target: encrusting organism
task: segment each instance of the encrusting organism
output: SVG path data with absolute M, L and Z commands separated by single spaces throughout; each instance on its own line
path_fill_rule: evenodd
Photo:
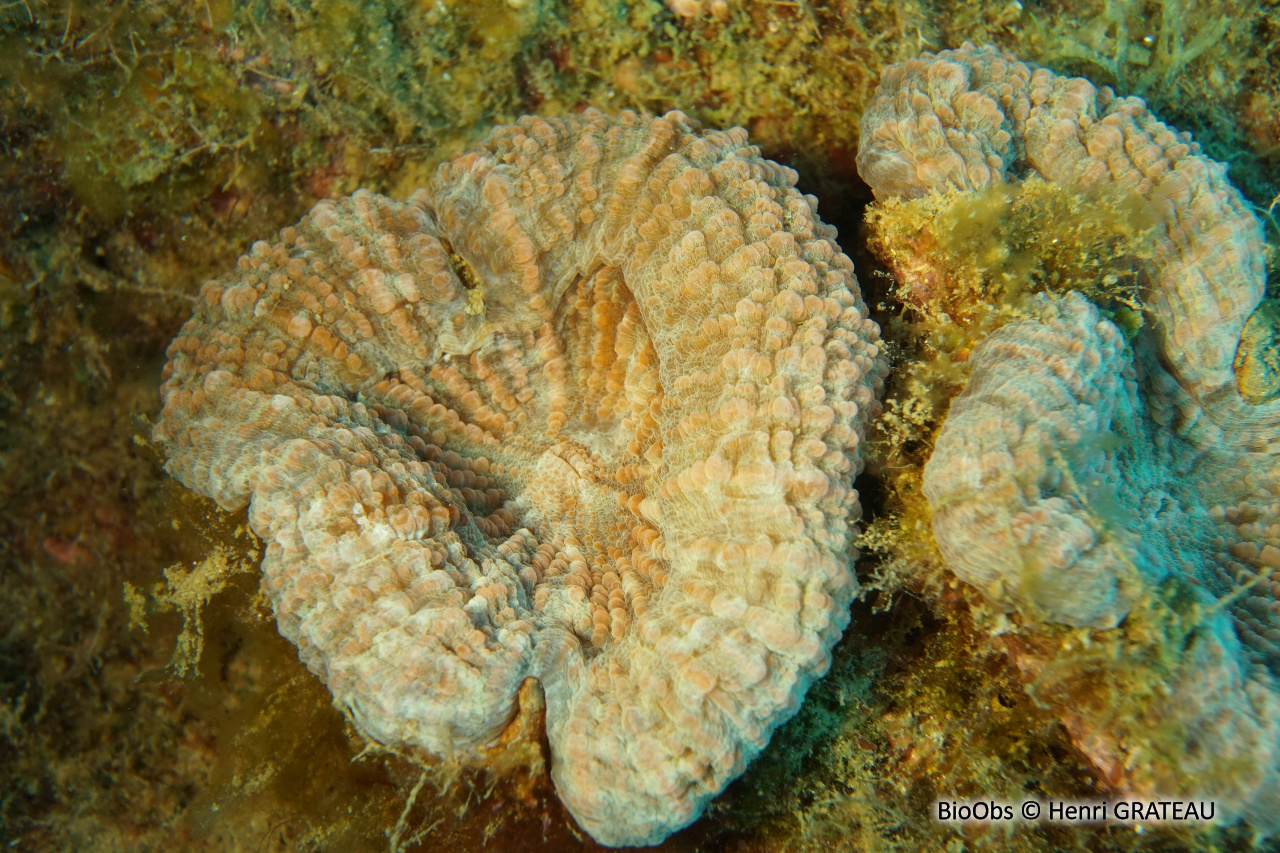
M 1132 686 L 1100 704 L 1063 702 L 1064 720 L 1076 742 L 1117 790 L 1149 795 L 1202 794 L 1217 799 L 1221 817 L 1246 820 L 1265 833 L 1280 827 L 1280 524 L 1280 389 L 1239 391 L 1241 339 L 1265 292 L 1262 230 L 1219 164 L 1202 155 L 1194 141 L 1156 120 L 1138 98 L 1121 98 L 1080 78 L 1065 78 L 992 49 L 967 45 L 888 68 L 863 122 L 858 164 L 879 202 L 987 192 L 1006 184 L 1045 180 L 1079 196 L 1097 198 L 1121 192 L 1138 200 L 1153 214 L 1152 251 L 1138 258 L 1144 322 L 1136 329 L 1116 324 L 1114 306 L 1093 303 L 1078 289 L 1026 295 L 1025 311 L 978 343 L 967 361 L 968 382 L 950 408 L 922 477 L 937 545 L 948 567 L 1004 611 L 1018 614 L 1027 649 L 1055 628 L 1094 629 L 1099 648 L 1150 650 L 1138 666 L 1120 650 L 1110 664 Z M 924 254 L 897 268 L 908 291 L 926 298 L 949 283 Z M 1039 687 L 1066 666 L 1067 654 L 1024 666 Z
M 887 369 L 850 263 L 816 215 L 816 200 L 794 190 L 795 172 L 761 158 L 741 129 L 708 133 L 677 111 L 658 118 L 590 112 L 559 120 L 523 119 L 449 162 L 406 204 L 366 192 L 318 206 L 274 243 L 258 242 L 229 274 L 204 285 L 195 314 L 170 346 L 157 436 L 174 477 L 230 509 L 249 505 L 250 526 L 266 543 L 263 583 L 282 631 L 362 733 L 382 743 L 456 757 L 479 754 L 511 720 L 521 682 L 536 677 L 543 687 L 554 782 L 575 819 L 598 841 L 615 846 L 655 843 L 686 824 L 757 754 L 827 668 L 856 589 L 849 541 L 861 509 L 851 482 L 861 467 L 859 447 Z

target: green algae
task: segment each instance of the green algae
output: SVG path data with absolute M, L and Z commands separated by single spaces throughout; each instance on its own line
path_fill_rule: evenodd
M 1244 399 L 1255 405 L 1261 404 L 1280 397 L 1280 300 L 1266 299 L 1258 307 L 1246 323 L 1234 363 L 1238 386 Z
M 1001 184 L 986 190 L 936 195 L 905 201 L 894 199 L 870 209 L 867 218 L 876 250 L 904 274 L 896 295 L 900 302 L 932 325 L 980 325 L 983 338 L 993 326 L 984 318 L 1000 312 L 1001 322 L 1024 313 L 1027 298 L 1036 293 L 1080 292 L 1105 307 L 1142 311 L 1140 295 L 1149 280 L 1158 214 L 1145 199 L 1115 187 L 1088 194 L 1073 192 L 1036 175 L 1015 184 Z M 916 273 L 916 267 L 930 272 L 927 283 Z

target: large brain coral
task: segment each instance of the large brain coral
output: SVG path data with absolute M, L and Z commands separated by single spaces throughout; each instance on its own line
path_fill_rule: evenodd
M 1233 367 L 1243 334 L 1265 291 L 1261 228 L 1225 175 L 1224 167 L 1201 155 L 1194 141 L 1156 121 L 1137 98 L 1120 98 L 1079 78 L 1065 78 L 997 52 L 968 45 L 886 69 L 876 100 L 864 117 L 858 167 L 880 200 L 981 192 L 1005 183 L 1044 179 L 1082 196 L 1129 193 L 1154 213 L 1153 249 L 1142 264 L 1148 326 L 1132 341 L 1080 293 L 1031 299 L 1026 316 L 999 329 L 973 350 L 968 385 L 952 405 L 923 476 L 937 544 L 950 569 L 1030 624 L 1121 628 L 1137 644 L 1133 615 L 1140 608 L 1150 629 L 1153 602 L 1165 602 L 1168 641 L 1147 669 L 1129 672 L 1135 694 L 1150 697 L 1146 709 L 1077 706 L 1066 722 L 1080 745 L 1119 788 L 1141 792 L 1195 792 L 1215 796 L 1228 817 L 1245 817 L 1264 831 L 1280 828 L 1280 527 L 1280 403 L 1273 392 L 1241 396 Z M 918 291 L 947 286 L 924 254 L 901 268 Z
M 451 161 L 407 205 L 365 192 L 317 207 L 273 244 L 257 243 L 235 271 L 203 287 L 196 312 L 170 347 L 157 436 L 175 477 L 230 509 L 249 505 L 251 527 L 268 543 L 262 567 L 279 626 L 362 731 L 381 742 L 464 756 L 491 743 L 513 716 L 518 687 L 531 676 L 543 684 L 555 784 L 569 810 L 598 841 L 614 845 L 654 843 L 691 821 L 764 745 L 826 668 L 855 591 L 848 536 L 861 511 L 851 482 L 861 466 L 858 445 L 884 377 L 876 327 L 861 300 L 850 264 L 789 170 L 762 159 L 741 130 L 705 132 L 679 112 L 656 118 L 591 112 L 563 120 L 523 119 Z

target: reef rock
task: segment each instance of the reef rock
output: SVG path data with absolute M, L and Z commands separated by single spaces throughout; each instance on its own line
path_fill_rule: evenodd
M 852 480 L 861 467 L 858 448 L 886 370 L 851 267 L 789 170 L 761 158 L 742 130 L 707 132 L 678 112 L 658 118 L 590 112 L 561 120 L 521 119 L 450 162 L 406 204 L 366 192 L 318 206 L 274 243 L 258 242 L 232 272 L 203 286 L 196 311 L 169 349 L 157 437 L 175 478 L 231 509 L 249 505 L 250 525 L 266 542 L 263 582 L 283 632 L 363 734 L 383 743 L 463 757 L 480 753 L 512 719 L 518 689 L 527 677 L 542 682 L 555 786 L 574 817 L 597 841 L 612 845 L 652 844 L 696 819 L 712 796 L 743 770 L 827 668 L 857 585 L 850 568 L 850 533 L 861 512 Z
M 974 191 L 1038 176 L 1084 195 L 1119 188 L 1140 198 L 1155 214 L 1154 252 L 1143 263 L 1146 326 L 1129 343 L 1119 327 L 1078 292 L 1032 300 L 1026 317 L 996 330 L 972 352 L 969 383 L 953 403 L 923 476 L 936 542 L 949 567 L 1004 609 L 1017 612 L 1030 636 L 1043 624 L 1116 630 L 1126 648 L 1146 644 L 1154 650 L 1130 674 L 1134 708 L 1076 705 L 1065 720 L 1077 742 L 1118 789 L 1148 795 L 1196 793 L 1214 797 L 1228 818 L 1245 818 L 1264 832 L 1280 828 L 1280 534 L 1280 405 L 1251 379 L 1246 397 L 1238 390 L 1237 364 L 1263 365 L 1251 342 L 1237 359 L 1242 339 L 1267 341 L 1253 316 L 1265 291 L 1262 230 L 1219 164 L 1202 155 L 1196 143 L 1150 116 L 1143 102 L 1021 62 L 998 51 L 967 46 L 888 68 L 863 122 L 858 164 L 879 200 Z M 1038 679 L 1047 670 L 1043 658 L 1027 670 Z

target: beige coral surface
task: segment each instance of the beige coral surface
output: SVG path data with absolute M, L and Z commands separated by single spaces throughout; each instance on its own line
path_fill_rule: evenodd
M 973 350 L 965 392 L 955 400 L 922 476 L 938 547 L 955 573 L 1031 624 L 1043 622 L 1136 632 L 1135 622 L 1169 632 L 1162 667 L 1135 673 L 1134 682 L 1159 681 L 1161 689 L 1139 712 L 1165 726 L 1160 732 L 1124 729 L 1125 708 L 1072 709 L 1068 725 L 1080 746 L 1118 788 L 1150 795 L 1194 792 L 1216 796 L 1225 812 L 1268 832 L 1280 827 L 1280 691 L 1274 678 L 1280 658 L 1280 588 L 1272 579 L 1279 566 L 1280 402 L 1248 402 L 1238 391 L 1234 365 L 1242 333 L 1265 293 L 1262 228 L 1225 176 L 1225 167 L 1202 155 L 1194 141 L 1154 119 L 1143 102 L 1021 62 L 1006 54 L 968 45 L 887 69 L 877 98 L 864 117 L 859 166 L 879 199 L 974 192 L 1036 176 L 1082 196 L 1120 190 L 1139 198 L 1155 218 L 1154 249 L 1139 265 L 1148 327 L 1128 335 L 1078 293 L 1029 301 L 1025 317 L 998 330 Z M 948 286 L 923 260 L 913 286 L 921 292 Z
M 692 820 L 798 707 L 810 683 L 826 671 L 855 589 L 848 536 L 861 511 L 851 481 L 860 468 L 858 445 L 883 380 L 877 329 L 860 298 L 851 265 L 815 214 L 817 202 L 794 191 L 795 173 L 759 157 L 741 130 L 705 132 L 679 112 L 656 119 L 591 112 L 565 120 L 523 119 L 446 165 L 407 205 L 366 192 L 317 207 L 273 244 L 259 242 L 233 272 L 204 286 L 195 315 L 171 345 L 156 438 L 166 446 L 173 475 L 231 509 L 249 503 L 251 527 L 268 542 L 262 570 L 280 627 L 365 735 L 447 756 L 479 752 L 502 732 L 526 677 L 542 682 L 556 789 L 582 826 L 607 845 L 654 843 Z

